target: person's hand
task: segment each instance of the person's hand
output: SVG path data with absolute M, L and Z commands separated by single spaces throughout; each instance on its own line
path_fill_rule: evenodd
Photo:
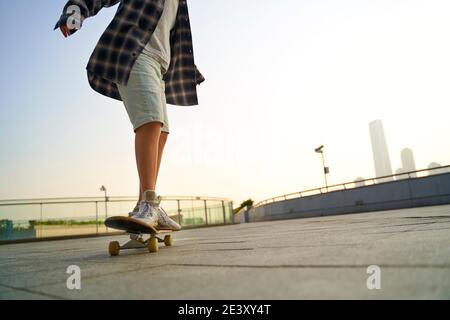
M 66 38 L 71 35 L 71 31 L 68 27 L 66 23 L 65 23 L 60 26 L 60 29 L 65 38 Z

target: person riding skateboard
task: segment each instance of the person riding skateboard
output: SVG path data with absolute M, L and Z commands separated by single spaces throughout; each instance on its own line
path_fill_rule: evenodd
M 194 59 L 189 14 L 186 0 L 70 0 L 64 7 L 63 12 L 55 27 L 60 29 L 64 36 L 68 37 L 80 29 L 85 19 L 94 16 L 103 8 L 120 3 L 113 19 L 101 37 L 90 58 L 86 68 L 90 86 L 96 91 L 106 96 L 123 102 L 135 133 L 135 154 L 140 183 L 139 190 L 139 201 L 129 216 L 157 228 L 168 228 L 172 230 L 180 230 L 181 226 L 169 217 L 159 204 L 161 199 L 156 192 L 156 184 L 163 153 L 169 133 L 169 126 L 166 103 L 181 106 L 198 105 L 196 86 L 206 80 L 195 66 Z

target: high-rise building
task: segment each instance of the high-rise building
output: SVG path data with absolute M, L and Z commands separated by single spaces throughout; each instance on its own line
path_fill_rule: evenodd
M 436 162 L 431 162 L 428 166 L 427 168 L 430 169 L 441 167 L 441 164 Z
M 392 175 L 392 169 L 389 156 L 387 145 L 381 120 L 375 120 L 369 123 L 370 134 L 372 147 L 373 157 L 375 169 L 375 173 L 376 177 Z M 388 181 L 392 181 L 392 178 L 383 179 L 383 182 Z
M 395 174 L 398 175 L 394 178 L 397 180 L 399 180 L 407 178 L 407 175 L 403 175 L 403 173 L 406 171 L 402 168 L 398 168 L 397 170 L 396 168 Z
M 428 165 L 427 169 L 429 169 L 428 171 L 428 175 L 438 174 L 450 172 L 450 170 L 447 168 L 438 168 L 441 167 L 441 164 L 436 162 L 432 162 Z
M 414 158 L 412 150 L 408 148 L 404 148 L 401 152 L 401 156 L 402 168 L 403 172 L 407 172 L 416 171 L 416 167 Z M 416 177 L 416 176 L 415 172 L 414 174 L 410 174 L 410 177 Z

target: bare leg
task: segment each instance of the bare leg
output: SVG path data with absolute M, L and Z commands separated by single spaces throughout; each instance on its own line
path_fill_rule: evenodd
M 157 181 L 159 173 L 161 162 L 164 150 L 168 137 L 168 133 L 166 132 L 161 132 L 158 149 L 158 161 L 157 166 L 156 181 Z
M 142 126 L 136 130 L 135 143 L 136 160 L 141 187 L 141 190 L 155 190 L 156 184 L 158 165 L 158 154 L 159 142 L 161 134 L 161 123 L 157 122 L 152 122 Z M 142 192 L 140 192 L 140 197 L 142 196 Z
M 165 132 L 161 132 L 159 139 L 158 145 L 158 149 L 157 166 L 156 172 L 155 187 L 156 185 L 156 184 L 160 168 L 162 156 L 164 151 L 165 145 L 167 141 L 169 133 Z M 139 198 L 138 203 L 140 202 L 142 198 L 143 190 L 147 190 L 143 188 L 142 183 L 140 183 L 139 194 Z

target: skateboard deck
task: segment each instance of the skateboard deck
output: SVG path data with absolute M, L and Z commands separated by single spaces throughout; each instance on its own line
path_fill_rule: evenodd
M 147 248 L 152 253 L 158 252 L 159 248 L 158 243 L 163 242 L 167 246 L 173 246 L 173 241 L 170 234 L 165 235 L 162 239 L 158 235 L 162 233 L 169 233 L 173 230 L 159 229 L 146 224 L 143 222 L 135 220 L 129 217 L 121 216 L 114 216 L 105 220 L 105 226 L 111 228 L 124 231 L 130 235 L 130 240 L 122 246 L 118 241 L 110 241 L 108 251 L 111 256 L 118 256 L 121 250 L 132 249 Z M 148 239 L 144 240 L 144 234 L 149 234 Z

